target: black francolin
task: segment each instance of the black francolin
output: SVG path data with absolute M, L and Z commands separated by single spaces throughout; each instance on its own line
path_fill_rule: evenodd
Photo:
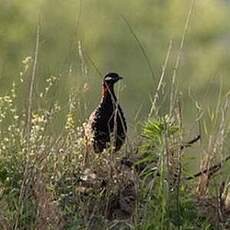
M 103 152 L 104 149 L 111 148 L 114 152 L 118 151 L 121 147 L 125 140 L 127 131 L 127 127 L 124 115 L 120 106 L 117 101 L 117 99 L 114 90 L 114 84 L 123 78 L 116 73 L 109 73 L 105 75 L 102 84 L 102 97 L 99 106 L 95 110 L 90 116 L 88 122 L 85 126 L 85 131 L 86 145 L 93 147 L 94 152 L 99 153 Z

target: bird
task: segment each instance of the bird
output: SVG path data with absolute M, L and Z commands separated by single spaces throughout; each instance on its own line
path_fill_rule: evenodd
M 125 117 L 121 107 L 118 102 L 114 90 L 114 84 L 124 78 L 117 74 L 113 72 L 108 72 L 104 77 L 102 83 L 102 93 L 101 100 L 99 104 L 89 117 L 88 121 L 85 125 L 84 129 L 86 142 L 86 145 L 92 147 L 95 153 L 102 153 L 106 149 L 111 148 L 113 152 L 119 151 L 125 141 L 127 133 L 127 126 Z

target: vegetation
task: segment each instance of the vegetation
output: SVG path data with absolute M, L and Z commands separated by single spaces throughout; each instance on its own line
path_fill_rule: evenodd
M 67 28 L 74 28 L 69 19 L 73 14 L 72 1 L 57 2 L 62 5 L 60 12 L 54 6 L 54 1 L 37 1 L 33 3 L 25 2 L 24 8 L 20 3 L 2 2 L 7 11 L 1 11 L 0 17 L 15 22 L 13 17 L 5 16 L 8 11 L 25 22 L 20 25 L 20 36 L 13 36 L 18 23 L 6 26 L 0 32 L 6 32 L 0 43 L 4 51 L 7 71 L 2 71 L 2 90 L 0 103 L 0 229 L 135 229 L 139 230 L 170 229 L 230 229 L 230 224 L 229 137 L 229 93 L 226 89 L 230 83 L 226 80 L 218 86 L 218 90 L 212 90 L 212 84 L 207 84 L 209 75 L 222 68 L 223 73 L 228 73 L 228 55 L 217 48 L 224 47 L 214 40 L 225 35 L 228 1 L 203 1 L 197 4 L 194 11 L 194 0 L 189 7 L 187 15 L 183 14 L 187 5 L 182 1 L 154 1 L 155 8 L 150 9 L 154 18 L 138 16 L 147 22 L 138 21 L 135 30 L 131 23 L 138 15 L 132 16 L 132 10 L 144 6 L 138 1 L 130 1 L 129 18 L 122 14 L 122 20 L 135 44 L 126 54 L 124 63 L 110 64 L 137 79 L 134 69 L 135 63 L 141 60 L 140 73 L 145 74 L 147 64 L 150 74 L 155 77 L 156 89 L 148 86 L 149 82 L 132 85 L 135 81 L 131 79 L 130 84 L 133 88 L 128 111 L 143 91 L 151 90 L 151 104 L 145 104 L 141 116 L 137 114 L 131 123 L 134 127 L 129 134 L 125 146 L 115 155 L 109 149 L 101 154 L 87 153 L 83 132 L 83 122 L 90 111 L 89 92 L 95 91 L 89 86 L 96 85 L 97 81 L 89 80 L 89 70 L 97 73 L 108 64 L 98 53 L 95 47 L 90 48 L 96 53 L 95 60 L 86 51 L 82 38 L 78 37 L 66 45 L 71 45 L 69 50 L 61 42 L 69 33 L 59 33 L 46 32 L 57 22 L 67 31 L 57 18 L 61 15 L 63 10 L 70 13 L 65 16 Z M 155 75 L 151 63 L 152 57 L 159 56 L 155 64 L 160 66 L 163 56 L 162 47 L 157 47 L 156 56 L 147 51 L 145 44 L 150 44 L 148 39 L 137 36 L 143 32 L 150 21 L 161 35 L 153 42 L 166 41 L 159 39 L 164 35 L 168 42 L 168 34 L 174 34 L 174 41 L 169 42 L 159 79 Z M 183 90 L 188 86 L 181 83 L 181 73 L 195 82 L 197 73 L 202 74 L 202 84 L 198 84 L 186 95 Z M 105 47 L 116 33 L 118 44 L 128 46 L 128 41 L 124 39 L 122 31 L 118 31 L 114 28 L 102 42 Z M 85 36 L 100 44 L 99 34 L 108 29 L 111 22 L 102 23 L 100 18 L 96 34 L 91 27 L 94 36 Z M 193 94 L 198 92 L 204 97 L 203 87 L 209 86 L 212 96 L 218 98 L 210 104 Z M 36 38 L 32 39 L 34 20 L 32 13 L 37 6 L 42 12 L 40 21 L 37 25 Z M 214 30 L 211 24 L 204 28 L 199 23 L 205 19 L 207 12 L 201 13 L 201 9 L 207 9 L 218 28 Z M 116 7 L 113 15 L 125 6 L 121 2 L 116 6 L 108 2 L 100 6 L 94 3 L 96 7 L 104 12 L 111 6 Z M 89 16 L 88 22 L 78 15 L 76 25 L 87 29 L 86 24 L 98 18 L 96 13 Z M 35 40 L 34 53 L 23 59 L 20 69 L 18 63 L 20 58 L 30 49 Z M 204 55 L 205 45 L 210 53 L 220 54 L 213 65 L 212 58 Z M 13 43 L 28 45 L 27 49 L 16 53 Z M 165 18 L 173 18 L 177 14 L 176 21 L 170 20 L 170 26 L 163 23 Z M 143 58 L 137 60 L 132 53 L 140 50 Z M 115 58 L 109 60 L 114 63 L 119 61 L 119 54 L 113 50 Z M 63 52 L 60 63 L 65 67 L 60 67 L 55 56 Z M 76 81 L 78 85 L 70 92 L 66 89 Z M 185 53 L 189 56 L 195 55 L 200 59 L 184 58 Z M 189 36 L 191 46 L 186 45 L 185 36 Z M 191 60 L 183 64 L 183 69 L 179 72 L 181 61 Z M 89 4 L 82 5 L 83 9 L 90 9 Z M 81 76 L 82 81 L 75 80 L 74 76 Z M 175 50 L 175 40 L 179 45 L 179 49 Z M 188 31 L 193 20 L 193 31 Z M 199 68 L 194 68 L 194 62 L 199 63 Z M 145 10 L 152 4 L 146 2 Z M 132 95 L 135 88 L 139 95 Z M 53 52 L 59 45 L 61 50 Z M 77 50 L 77 61 L 73 48 Z M 168 79 L 168 74 L 172 72 L 172 78 Z M 107 59 L 112 51 L 108 49 Z M 8 76 L 13 81 L 5 81 Z M 85 161 L 86 153 L 90 160 Z M 52 44 L 54 36 L 58 39 Z M 172 28 L 170 33 L 165 27 Z M 74 66 L 75 60 L 80 66 Z M 41 76 L 50 76 L 43 80 Z M 3 47 L 8 42 L 8 49 Z M 191 18 L 195 12 L 197 17 Z M 127 65 L 126 59 L 132 64 Z M 208 64 L 211 68 L 204 68 Z
M 228 174 L 224 173 L 229 157 L 227 140 L 229 131 L 228 117 L 229 95 L 225 95 L 223 99 L 217 106 L 216 111 L 209 111 L 209 118 L 212 122 L 212 129 L 208 130 L 205 121 L 198 113 L 198 122 L 202 124 L 202 137 L 204 144 L 204 150 L 202 154 L 201 172 L 193 176 L 187 171 L 188 159 L 186 159 L 187 149 L 191 149 L 200 138 L 200 133 L 193 141 L 184 142 L 184 130 L 180 104 L 177 97 L 177 102 L 169 113 L 162 116 L 156 114 L 146 119 L 144 123 L 140 125 L 137 138 L 132 142 L 128 138 L 127 145 L 118 154 L 112 154 L 109 150 L 100 155 L 89 153 L 90 161 L 85 163 L 84 157 L 86 153 L 82 131 L 82 126 L 76 125 L 77 102 L 74 98 L 70 97 L 64 126 L 59 135 L 51 135 L 50 130 L 54 126 L 58 115 L 62 108 L 57 103 L 48 108 L 41 108 L 20 113 L 17 108 L 17 91 L 23 83 L 18 83 L 13 85 L 10 93 L 0 98 L 1 121 L 0 174 L 0 203 L 1 207 L 0 224 L 4 229 L 132 229 L 227 229 L 229 225 L 229 181 Z M 49 78 L 44 93 L 40 94 L 40 100 L 46 100 L 55 85 L 56 78 Z
M 138 119 L 143 119 L 147 116 L 151 103 L 148 96 L 153 95 L 156 88 L 161 69 L 170 40 L 172 40 L 172 49 L 168 60 L 169 64 L 165 71 L 165 82 L 170 82 L 183 32 L 187 14 L 191 7 L 192 1 L 176 0 L 155 0 L 149 1 L 127 0 L 108 1 L 100 0 L 89 1 L 73 0 L 35 0 L 31 1 L 27 0 L 14 1 L 0 0 L 1 10 L 0 15 L 1 24 L 0 35 L 0 94 L 4 96 L 11 87 L 12 82 L 17 80 L 22 70 L 20 64 L 27 56 L 33 56 L 36 33 L 36 25 L 40 20 L 40 37 L 38 71 L 35 88 L 37 92 L 44 91 L 46 79 L 53 75 L 58 78 L 60 82 L 46 103 L 52 104 L 56 99 L 64 107 L 73 87 L 78 91 L 86 85 L 85 98 L 81 100 L 81 113 L 79 117 L 83 122 L 95 105 L 95 96 L 99 98 L 100 77 L 94 66 L 103 74 L 110 71 L 115 71 L 124 77 L 123 88 L 121 92 L 122 101 L 125 106 L 125 111 L 131 124 L 135 123 L 134 119 L 138 113 Z M 217 90 L 220 79 L 224 81 L 223 90 L 228 90 L 230 85 L 229 76 L 230 72 L 229 65 L 230 58 L 228 49 L 230 12 L 229 0 L 204 0 L 194 2 L 191 18 L 188 28 L 181 58 L 181 66 L 177 74 L 177 81 L 183 94 L 185 119 L 185 124 L 193 122 L 195 108 L 191 108 L 191 94 L 203 106 L 209 105 L 217 99 Z M 142 44 L 153 70 L 149 69 L 144 57 L 124 18 L 126 19 Z M 21 101 L 25 101 L 25 87 L 20 96 Z M 168 93 L 171 84 L 167 84 L 164 92 Z M 25 75 L 23 79 L 29 81 L 29 76 Z M 167 106 L 162 102 L 162 107 Z M 89 111 L 85 111 L 85 105 Z M 38 105 L 35 98 L 34 103 Z

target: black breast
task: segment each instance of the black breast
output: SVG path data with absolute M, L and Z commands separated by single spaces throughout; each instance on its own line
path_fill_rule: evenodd
M 123 112 L 120 106 L 117 102 L 113 102 L 110 100 L 102 100 L 100 104 L 96 109 L 91 115 L 87 126 L 90 131 L 92 137 L 91 140 L 94 151 L 98 153 L 102 152 L 105 149 L 112 146 L 114 151 L 118 151 L 121 147 L 124 142 L 126 137 L 127 127 Z

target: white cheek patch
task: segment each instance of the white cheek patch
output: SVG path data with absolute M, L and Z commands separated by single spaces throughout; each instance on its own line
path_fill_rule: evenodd
M 108 75 L 105 79 L 105 81 L 109 81 L 113 80 L 113 78 L 109 76 Z

